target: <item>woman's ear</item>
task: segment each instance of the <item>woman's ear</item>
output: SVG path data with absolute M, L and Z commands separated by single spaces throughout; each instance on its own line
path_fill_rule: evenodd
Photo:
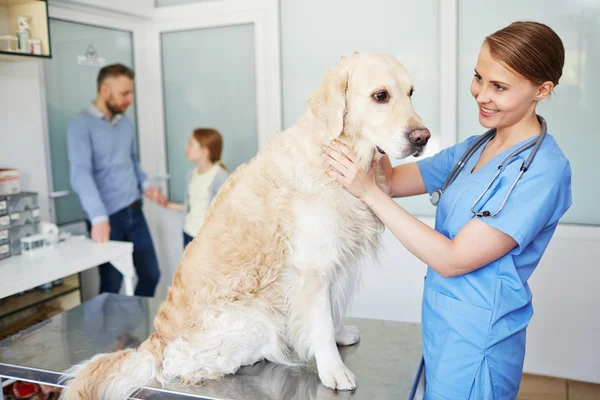
M 552 91 L 554 87 L 554 86 L 553 82 L 549 81 L 547 81 L 543 83 L 543 84 L 539 86 L 537 92 L 535 100 L 540 101 L 544 99 L 549 96 Z

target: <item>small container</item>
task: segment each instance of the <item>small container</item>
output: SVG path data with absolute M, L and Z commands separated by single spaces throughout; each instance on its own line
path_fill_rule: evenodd
M 41 234 L 35 234 L 21 238 L 21 254 L 30 254 L 34 251 L 41 248 L 45 247 L 45 235 Z
M 30 54 L 39 55 L 43 54 L 42 53 L 41 46 L 41 41 L 38 39 L 29 39 L 28 42 L 29 49 L 28 49 Z
M 20 187 L 18 170 L 14 168 L 0 168 L 0 195 L 12 195 L 20 192 Z
M 29 46 L 30 32 L 29 19 L 24 16 L 20 16 L 17 23 L 19 28 L 17 32 L 18 44 L 18 51 L 22 53 L 29 53 Z
M 10 251 L 13 256 L 21 254 L 21 238 L 33 235 L 39 233 L 39 223 L 35 224 L 30 224 L 19 226 L 11 227 L 9 233 Z
M 0 36 L 0 51 L 6 51 L 17 52 L 18 50 L 18 39 L 16 36 L 4 35 L 5 36 Z

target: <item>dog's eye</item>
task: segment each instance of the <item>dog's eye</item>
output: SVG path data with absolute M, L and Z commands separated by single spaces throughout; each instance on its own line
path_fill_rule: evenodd
M 415 89 L 411 88 L 408 94 L 409 97 L 413 97 L 412 96 L 414 92 L 414 90 Z
M 387 91 L 381 91 L 373 94 L 372 96 L 374 100 L 380 103 L 384 103 L 388 102 L 389 98 L 389 95 Z

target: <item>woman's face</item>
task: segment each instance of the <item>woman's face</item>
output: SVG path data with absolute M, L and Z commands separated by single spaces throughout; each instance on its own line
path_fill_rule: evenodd
M 471 93 L 476 100 L 479 110 L 479 122 L 486 128 L 502 128 L 510 126 L 520 121 L 526 116 L 534 112 L 537 102 L 548 96 L 553 86 L 551 82 L 546 82 L 542 85 L 537 86 L 492 57 L 488 45 L 484 43 L 479 54 L 474 77 L 471 84 Z

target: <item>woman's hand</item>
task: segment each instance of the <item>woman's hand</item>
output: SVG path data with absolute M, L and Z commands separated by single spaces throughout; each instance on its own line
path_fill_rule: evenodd
M 363 200 L 376 191 L 380 190 L 376 183 L 375 175 L 376 169 L 376 161 L 372 161 L 371 165 L 368 171 L 363 170 L 357 162 L 356 157 L 348 147 L 335 139 L 330 146 L 323 146 L 322 151 L 328 164 L 326 173 L 340 184 L 350 193 L 359 199 Z

